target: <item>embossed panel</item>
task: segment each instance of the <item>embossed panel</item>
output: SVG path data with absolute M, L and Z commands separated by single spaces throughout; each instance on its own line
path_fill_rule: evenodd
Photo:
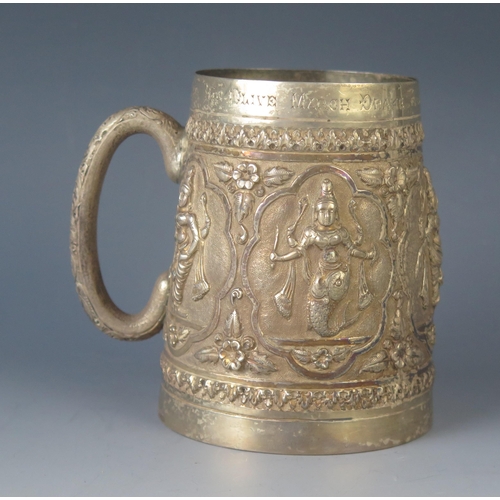
M 173 263 L 170 272 L 171 294 L 167 309 L 167 316 L 164 330 L 166 339 L 173 353 L 179 355 L 185 353 L 193 342 L 198 342 L 211 333 L 218 321 L 221 297 L 225 296 L 234 277 L 236 265 L 234 257 L 234 242 L 230 239 L 228 230 L 231 224 L 230 210 L 226 198 L 217 186 L 209 181 L 206 169 L 201 159 L 193 157 L 188 163 L 181 183 L 176 223 L 176 244 Z
M 369 349 L 380 339 L 386 320 L 384 312 L 393 273 L 393 265 L 387 239 L 387 215 L 381 201 L 370 192 L 358 188 L 350 175 L 337 165 L 318 165 L 303 169 L 304 173 L 297 177 L 290 186 L 276 191 L 260 204 L 256 212 L 254 237 L 246 249 L 243 259 L 243 280 L 247 282 L 249 295 L 253 301 L 252 326 L 271 352 L 285 357 L 294 369 L 303 374 L 317 378 L 333 378 L 346 372 L 358 354 Z M 267 273 L 262 267 L 268 266 Z

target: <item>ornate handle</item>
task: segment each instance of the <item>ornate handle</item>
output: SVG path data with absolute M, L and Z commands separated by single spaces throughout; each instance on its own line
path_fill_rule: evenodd
M 181 158 L 183 142 L 183 127 L 167 114 L 151 108 L 143 107 L 136 107 L 123 110 L 109 117 L 98 130 L 91 142 L 80 167 L 73 196 L 70 238 L 72 268 L 76 283 L 76 287 L 84 309 L 99 329 L 115 338 L 126 340 L 140 340 L 148 338 L 159 332 L 162 326 L 169 290 L 167 272 L 159 275 L 148 303 L 140 313 L 133 315 L 125 313 L 114 304 L 104 285 L 99 264 L 97 248 L 97 221 L 99 198 L 106 173 L 112 157 L 117 148 L 127 137 L 139 133 L 147 133 L 156 140 L 162 152 L 168 176 L 175 182 L 179 182 L 181 171 Z

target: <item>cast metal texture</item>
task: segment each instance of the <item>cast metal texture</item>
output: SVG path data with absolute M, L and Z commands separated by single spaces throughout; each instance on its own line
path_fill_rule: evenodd
M 432 351 L 435 340 L 433 317 L 442 280 L 437 200 L 422 155 L 423 130 L 420 121 L 418 83 L 411 78 L 363 73 L 262 70 L 210 70 L 195 75 L 191 113 L 185 130 L 166 114 L 149 108 L 130 108 L 109 118 L 94 137 L 80 170 L 74 197 L 71 237 L 73 269 L 82 303 L 97 326 L 112 336 L 131 340 L 149 337 L 163 328 L 165 347 L 161 360 L 164 378 L 160 401 L 160 416 L 171 428 L 194 439 L 225 446 L 264 452 L 311 454 L 342 453 L 379 449 L 409 441 L 426 432 L 431 426 Z M 169 271 L 160 276 L 149 304 L 139 315 L 131 316 L 118 309 L 107 295 L 99 270 L 95 235 L 99 192 L 113 152 L 124 138 L 139 131 L 151 134 L 160 144 L 170 177 L 181 183 L 176 220 L 174 260 Z

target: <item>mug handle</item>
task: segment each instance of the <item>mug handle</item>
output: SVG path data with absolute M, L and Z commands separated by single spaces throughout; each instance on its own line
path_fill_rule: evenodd
M 97 222 L 99 199 L 106 172 L 113 155 L 120 144 L 131 135 L 145 133 L 153 137 L 157 142 L 161 150 L 168 175 L 175 182 L 179 182 L 181 174 L 181 159 L 184 140 L 183 127 L 170 116 L 158 110 L 146 107 L 132 107 L 123 110 L 109 117 L 100 127 L 91 141 L 80 167 L 73 195 L 70 236 L 70 244 L 72 268 L 78 294 L 86 312 L 98 328 L 112 337 L 124 340 L 140 340 L 148 338 L 160 331 L 165 314 L 169 290 L 168 272 L 162 273 L 156 281 L 153 291 L 147 304 L 139 314 L 127 314 L 115 305 L 105 288 L 100 268 L 97 249 Z

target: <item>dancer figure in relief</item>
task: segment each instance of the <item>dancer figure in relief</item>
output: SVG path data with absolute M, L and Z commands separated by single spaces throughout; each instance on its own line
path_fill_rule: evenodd
M 200 229 L 196 214 L 192 210 L 191 200 L 193 185 L 194 169 L 189 169 L 181 185 L 176 220 L 176 254 L 173 267 L 173 298 L 174 306 L 177 310 L 183 301 L 185 284 L 191 271 L 196 254 L 199 253 L 199 260 L 196 272 L 196 282 L 193 286 L 192 300 L 201 300 L 208 292 L 210 287 L 205 278 L 203 260 L 203 243 L 209 233 L 211 222 L 206 209 L 206 193 L 202 194 L 200 199 L 203 205 L 205 216 L 205 226 Z

